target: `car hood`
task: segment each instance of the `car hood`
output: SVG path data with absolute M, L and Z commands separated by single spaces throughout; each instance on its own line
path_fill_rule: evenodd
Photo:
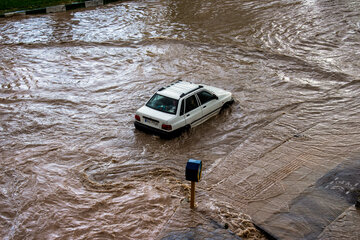
M 157 120 L 163 122 L 167 122 L 171 120 L 171 119 L 175 117 L 175 115 L 167 113 L 162 112 L 151 108 L 146 106 L 143 106 L 139 109 L 137 110 L 137 114 L 139 114 L 146 117 Z

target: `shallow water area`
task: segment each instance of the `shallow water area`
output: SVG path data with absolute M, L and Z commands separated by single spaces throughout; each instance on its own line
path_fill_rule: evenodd
M 298 134 L 298 142 L 312 138 L 298 131 L 314 126 L 331 129 L 333 123 L 342 123 L 335 132 L 342 132 L 350 137 L 357 133 L 359 115 L 360 73 L 360 4 L 355 0 L 337 1 L 204 1 L 168 1 L 140 1 L 120 2 L 95 8 L 45 15 L 14 17 L 0 20 L 0 197 L 0 239 L 154 239 L 186 198 L 189 189 L 184 177 L 185 164 L 189 158 L 202 159 L 205 174 L 240 146 L 244 146 L 253 136 L 263 134 L 266 144 L 271 145 Z M 167 140 L 135 130 L 133 124 L 135 111 L 150 98 L 157 89 L 179 79 L 216 86 L 232 92 L 236 102 L 226 111 L 175 139 Z M 355 144 L 352 148 L 336 153 L 345 158 L 354 155 L 359 146 Z M 245 155 L 257 157 L 258 147 L 254 145 Z M 337 145 L 328 151 L 337 152 Z M 322 136 L 325 142 L 332 136 Z M 201 210 L 211 215 L 212 210 Z M 282 125 L 275 124 L 282 118 Z M 283 131 L 285 125 L 291 130 Z

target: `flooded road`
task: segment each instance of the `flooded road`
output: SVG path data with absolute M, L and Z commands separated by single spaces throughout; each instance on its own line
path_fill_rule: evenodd
M 189 191 L 184 178 L 184 169 L 188 158 L 202 159 L 205 171 L 258 131 L 282 115 L 301 109 L 301 117 L 307 121 L 326 124 L 326 118 L 343 120 L 360 117 L 360 3 L 355 0 L 333 1 L 317 0 L 297 1 L 182 1 L 148 1 L 118 2 L 97 8 L 53 14 L 0 19 L 0 239 L 154 239 Z M 134 113 L 157 89 L 179 79 L 216 86 L 232 92 L 236 100 L 230 109 L 178 138 L 166 140 L 137 131 L 133 127 Z M 351 122 L 343 128 L 352 129 Z

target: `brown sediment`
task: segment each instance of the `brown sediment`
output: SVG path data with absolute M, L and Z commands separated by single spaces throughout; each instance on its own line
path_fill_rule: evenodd
M 174 232 L 191 237 L 198 234 L 212 238 L 236 239 L 238 234 L 246 238 L 262 238 L 251 223 L 270 233 L 280 234 L 301 232 L 309 237 L 308 228 L 316 235 L 323 230 L 318 223 L 333 219 L 326 236 L 345 219 L 349 223 L 355 191 L 358 185 L 339 173 L 347 163 L 354 163 L 359 153 L 359 98 L 360 92 L 358 52 L 359 46 L 357 1 L 213 1 L 197 0 L 190 3 L 186 1 L 129 1 L 91 9 L 37 16 L 0 19 L 0 168 L 0 238 L 23 239 L 75 238 L 80 239 L 108 238 L 121 239 L 155 239 Z M 220 87 L 234 93 L 235 103 L 219 115 L 176 138 L 168 141 L 134 130 L 133 123 L 135 111 L 147 101 L 156 90 L 179 79 Z M 196 209 L 189 210 L 189 184 L 183 175 L 188 158 L 203 160 L 203 178 L 196 186 Z M 303 214 L 307 223 L 299 227 L 296 219 Z M 312 205 L 321 211 L 302 207 Z M 317 214 L 304 214 L 306 208 Z

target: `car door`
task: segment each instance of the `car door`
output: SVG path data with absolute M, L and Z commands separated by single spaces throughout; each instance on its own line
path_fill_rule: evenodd
M 202 117 L 202 108 L 200 108 L 200 105 L 195 95 L 195 94 L 190 96 L 185 99 L 185 109 L 184 114 L 185 122 L 193 127 L 196 126 L 201 123 L 200 121 Z
M 200 101 L 203 114 L 203 117 L 204 121 L 209 118 L 217 114 L 220 109 L 221 105 L 222 104 L 218 101 L 218 97 L 212 93 L 209 92 L 205 90 L 204 90 L 198 93 L 197 93 L 197 94 Z

